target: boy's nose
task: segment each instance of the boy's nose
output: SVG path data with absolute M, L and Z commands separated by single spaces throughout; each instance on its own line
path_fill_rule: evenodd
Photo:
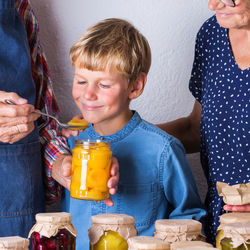
M 85 99 L 89 100 L 93 100 L 96 99 L 96 90 L 95 86 L 88 85 L 84 90 L 84 95 Z
M 208 8 L 211 10 L 217 10 L 222 8 L 225 7 L 225 4 L 219 0 L 209 0 L 208 4 Z

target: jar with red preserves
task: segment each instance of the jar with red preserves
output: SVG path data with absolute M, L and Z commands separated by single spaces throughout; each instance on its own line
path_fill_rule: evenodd
M 12 236 L 8 237 L 0 237 L 0 249 L 3 250 L 28 250 L 29 244 L 29 240 L 18 236 Z
M 32 228 L 29 233 L 29 239 L 31 236 L 32 246 L 32 250 L 57 250 L 61 249 L 68 250 L 75 250 L 75 241 L 77 232 L 72 223 L 71 224 L 72 216 L 70 213 L 60 212 L 62 213 L 41 213 L 36 215 L 36 224 Z

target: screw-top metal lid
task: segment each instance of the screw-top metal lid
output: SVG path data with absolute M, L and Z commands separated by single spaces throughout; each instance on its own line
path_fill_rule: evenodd
M 188 232 L 195 232 L 199 233 L 201 232 L 202 224 L 198 221 L 190 219 L 162 219 L 160 220 L 156 220 L 155 225 L 155 227 L 156 231 L 167 232 L 173 232 L 177 233 Z
M 134 225 L 135 221 L 134 217 L 124 214 L 120 214 L 111 213 L 107 214 L 102 214 L 96 215 L 91 217 L 91 220 L 92 224 L 117 225 L 126 225 L 130 224 Z
M 0 250 L 10 249 L 13 250 L 28 250 L 29 242 L 29 240 L 18 236 L 13 236 L 11 237 L 0 237 Z
M 129 250 L 169 250 L 170 248 L 170 244 L 159 239 L 149 236 L 136 236 L 128 239 L 128 242 Z

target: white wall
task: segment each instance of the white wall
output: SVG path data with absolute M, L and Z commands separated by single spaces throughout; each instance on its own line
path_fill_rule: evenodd
M 54 84 L 54 88 L 61 110 L 61 120 L 66 121 L 78 112 L 73 103 L 71 92 L 73 70 L 69 58 L 69 50 L 72 45 L 85 30 L 86 28 L 100 20 L 111 17 L 118 17 L 126 19 L 134 24 L 145 36 L 148 40 L 150 44 L 152 52 L 152 65 L 148 77 L 148 81 L 144 93 L 136 100 L 131 105 L 132 108 L 138 110 L 143 118 L 153 123 L 168 121 L 187 115 L 191 111 L 194 100 L 188 89 L 188 83 L 193 60 L 195 36 L 199 28 L 204 21 L 214 13 L 209 11 L 207 5 L 209 0 L 96 0 L 30 0 L 40 24 L 40 33 L 41 43 L 43 44 Z M 204 198 L 204 179 L 200 179 L 201 171 L 198 155 L 190 155 L 189 159 L 196 176 L 202 198 Z

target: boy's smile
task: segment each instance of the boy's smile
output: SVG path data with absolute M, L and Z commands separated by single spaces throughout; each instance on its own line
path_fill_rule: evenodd
M 75 103 L 83 115 L 84 119 L 94 124 L 95 131 L 102 135 L 106 135 L 114 133 L 121 129 L 130 119 L 133 113 L 129 109 L 130 95 L 132 91 L 127 79 L 121 74 L 114 71 L 110 72 L 102 71 L 94 71 L 84 68 L 80 68 L 76 66 L 75 71 L 72 93 Z

